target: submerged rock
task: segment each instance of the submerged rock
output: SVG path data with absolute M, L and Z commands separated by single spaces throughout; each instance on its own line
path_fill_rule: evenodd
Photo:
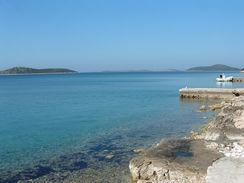
M 136 153 L 140 153 L 146 150 L 144 149 L 134 149 L 133 151 Z
M 207 109 L 206 105 L 202 105 L 200 108 L 200 111 L 206 111 Z
M 207 116 L 203 116 L 203 117 L 200 118 L 202 119 L 208 119 L 208 117 Z
M 107 159 L 111 159 L 115 157 L 117 155 L 113 154 L 109 154 L 111 155 L 107 155 L 106 158 Z

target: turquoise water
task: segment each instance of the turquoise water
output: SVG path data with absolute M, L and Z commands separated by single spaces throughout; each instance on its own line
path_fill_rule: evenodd
M 220 73 L 166 73 L 96 73 L 49 75 L 30 75 L 8 76 L 0 76 L 0 183 L 1 181 L 1 175 L 13 174 L 12 172 L 20 171 L 26 167 L 31 167 L 43 160 L 54 159 L 62 155 L 79 152 L 83 152 L 85 157 L 92 156 L 85 160 L 89 168 L 90 162 L 98 155 L 90 156 L 93 151 L 104 151 L 108 154 L 114 151 L 129 152 L 134 148 L 149 147 L 154 143 L 158 142 L 162 137 L 181 137 L 187 135 L 192 130 L 197 130 L 205 121 L 199 118 L 207 114 L 192 113 L 203 103 L 194 103 L 179 101 L 178 90 L 186 86 L 191 87 L 223 87 L 230 88 L 243 87 L 244 84 L 233 83 L 217 85 L 215 79 Z M 117 149 L 105 149 L 97 145 L 104 143 L 105 140 L 109 148 L 115 145 Z M 229 73 L 232 75 L 240 77 L 239 73 Z

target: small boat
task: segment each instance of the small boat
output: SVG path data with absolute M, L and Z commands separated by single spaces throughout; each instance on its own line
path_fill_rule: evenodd
M 232 82 L 233 80 L 233 76 L 227 77 L 226 78 L 225 74 L 221 74 L 217 79 L 216 77 L 216 81 L 219 82 Z

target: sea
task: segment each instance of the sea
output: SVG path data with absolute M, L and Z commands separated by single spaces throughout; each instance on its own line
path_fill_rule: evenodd
M 28 181 L 43 182 L 130 182 L 129 161 L 138 154 L 133 150 L 148 148 L 155 145 L 163 138 L 174 138 L 188 136 L 191 131 L 199 131 L 202 125 L 209 122 L 215 116 L 214 112 L 198 113 L 194 111 L 210 101 L 183 100 L 179 98 L 179 89 L 187 87 L 194 87 L 233 88 L 244 87 L 244 83 L 216 83 L 215 78 L 222 73 L 214 72 L 141 72 L 103 72 L 99 73 L 59 74 L 24 75 L 0 75 L 0 182 L 24 182 Z M 241 77 L 241 73 L 226 73 L 226 75 Z

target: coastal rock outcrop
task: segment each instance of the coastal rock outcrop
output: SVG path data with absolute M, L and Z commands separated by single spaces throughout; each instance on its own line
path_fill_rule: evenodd
M 156 147 L 149 149 L 141 154 L 130 162 L 130 168 L 133 181 L 144 182 L 186 182 L 190 182 L 201 183 L 205 182 L 205 176 L 208 168 L 212 163 L 214 161 L 218 159 L 223 156 L 217 151 L 209 149 L 205 147 L 205 142 L 200 140 L 184 139 L 163 139 Z
M 235 97 L 230 100 L 209 107 L 210 110 L 217 110 L 218 114 L 216 118 L 209 123 L 204 125 L 202 129 L 202 133 L 191 132 L 191 137 L 179 139 L 164 139 L 156 146 L 141 152 L 138 156 L 131 160 L 129 166 L 132 178 L 132 179 L 138 183 L 178 183 L 182 182 L 186 183 L 190 183 L 237 182 L 244 182 L 244 111 L 244 97 Z M 224 168 L 226 172 L 220 170 Z M 236 177 L 234 179 L 230 178 L 234 176 Z

